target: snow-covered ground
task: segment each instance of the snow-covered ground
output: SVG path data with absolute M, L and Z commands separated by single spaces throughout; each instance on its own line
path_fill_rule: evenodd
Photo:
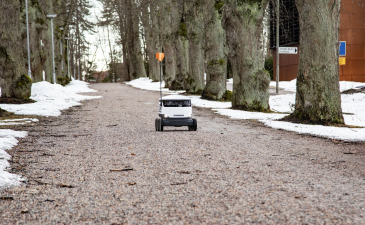
M 192 100 L 193 105 L 201 107 L 210 108 L 218 114 L 225 115 L 235 119 L 255 119 L 260 121 L 266 125 L 273 128 L 286 130 L 323 137 L 340 140 L 353 141 L 365 141 L 365 94 L 361 93 L 345 95 L 341 95 L 343 115 L 347 125 L 359 126 L 363 128 L 330 127 L 318 125 L 312 125 L 296 124 L 287 122 L 277 121 L 293 111 L 295 102 L 296 80 L 284 81 L 279 83 L 279 86 L 282 90 L 295 92 L 292 94 L 274 95 L 270 97 L 270 106 L 272 111 L 275 111 L 279 113 L 267 113 L 251 112 L 231 109 L 231 102 L 219 102 L 204 100 L 197 96 L 189 96 Z M 160 82 L 153 82 L 147 78 L 140 78 L 126 83 L 132 86 L 143 89 L 159 91 L 160 86 Z M 350 89 L 355 89 L 365 85 L 365 83 L 340 81 L 340 90 L 342 91 Z M 166 94 L 176 94 L 176 92 L 163 88 L 162 91 Z M 269 85 L 275 87 L 276 83 L 274 81 Z M 229 79 L 228 84 L 232 83 L 233 79 Z M 227 87 L 232 87 L 232 85 L 227 85 Z M 162 87 L 165 86 L 163 82 Z
M 21 115 L 60 116 L 62 110 L 69 108 L 76 105 L 81 105 L 80 101 L 91 99 L 100 98 L 99 96 L 89 96 L 79 95 L 76 93 L 89 92 L 97 92 L 89 88 L 87 83 L 82 81 L 73 80 L 70 84 L 64 87 L 60 85 L 47 82 L 39 82 L 32 85 L 32 97 L 30 98 L 38 102 L 27 104 L 22 104 L 18 105 L 12 104 L 0 104 L 0 108 L 13 113 Z M 17 138 L 23 138 L 27 136 L 27 132 L 23 131 L 15 131 L 8 129 L 0 129 L 0 189 L 16 185 L 23 179 L 19 175 L 12 174 L 7 171 L 7 167 L 9 167 L 9 163 L 8 161 L 12 157 L 5 151 L 10 149 L 18 143 Z M 37 119 L 23 118 L 24 119 L 4 120 L 0 121 L 0 125 L 12 125 L 30 123 L 39 121 Z

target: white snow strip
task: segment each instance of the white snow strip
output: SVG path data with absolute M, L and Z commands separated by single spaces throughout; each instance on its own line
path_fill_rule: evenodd
M 38 122 L 40 120 L 36 119 L 27 118 L 23 118 L 21 119 L 14 119 L 0 120 L 0 125 L 21 125 L 30 123 L 34 122 Z
M 100 96 L 87 96 L 79 95 L 76 93 L 92 92 L 96 92 L 88 87 L 86 82 L 74 80 L 69 83 L 66 87 L 64 87 L 58 84 L 52 84 L 45 81 L 32 84 L 32 94 L 30 98 L 36 101 L 35 103 L 25 104 L 0 104 L 0 108 L 1 108 L 9 112 L 12 112 L 19 115 L 29 115 L 52 116 L 57 116 L 61 115 L 61 111 L 77 105 L 81 105 L 80 101 L 92 99 L 100 98 Z
M 265 120 L 261 120 L 264 124 L 268 126 L 273 128 L 280 129 L 297 132 L 297 133 L 306 134 L 333 139 L 349 141 L 365 141 L 365 128 L 355 128 L 335 127 L 316 125 L 312 125 L 298 124 L 286 122 L 279 121 Z
M 131 86 L 141 89 L 155 91 L 160 91 L 160 82 L 154 82 L 150 79 L 146 77 L 142 77 L 137 79 L 136 79 L 125 83 Z M 165 84 L 165 83 L 163 80 L 161 83 L 161 89 L 164 94 L 174 93 L 175 94 L 179 93 L 183 93 L 186 91 L 171 91 L 167 88 L 164 88 Z
M 229 109 L 212 109 L 217 112 L 216 113 L 227 116 L 234 119 L 250 119 L 265 120 L 270 119 L 268 120 L 273 120 L 280 119 L 284 117 L 289 114 L 285 114 L 267 113 L 253 112 L 237 110 Z
M 10 165 L 8 161 L 6 161 L 11 159 L 11 156 L 4 150 L 9 150 L 19 142 L 16 138 L 23 138 L 27 136 L 27 132 L 23 131 L 15 131 L 7 129 L 0 129 L 0 190 L 4 188 L 8 188 L 9 187 L 19 185 L 22 178 L 16 174 L 12 174 L 7 171 L 7 169 Z

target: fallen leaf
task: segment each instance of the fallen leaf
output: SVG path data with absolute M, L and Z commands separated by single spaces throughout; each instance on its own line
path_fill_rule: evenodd
M 123 184 L 132 185 L 130 186 L 136 185 L 136 182 L 128 182 Z
M 131 153 L 131 155 L 136 155 L 133 153 Z
M 26 210 L 22 210 L 21 213 L 29 213 L 29 210 L 25 209 Z

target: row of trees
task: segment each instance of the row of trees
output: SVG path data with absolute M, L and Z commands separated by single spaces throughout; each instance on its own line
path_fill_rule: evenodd
M 87 16 L 90 15 L 90 11 L 91 5 L 89 0 L 28 0 L 29 29 L 30 45 L 31 79 L 27 76 L 28 72 L 26 6 L 24 0 L 0 0 L 0 75 L 1 97 L 29 98 L 30 95 L 31 83 L 46 80 L 53 83 L 53 71 L 52 48 L 52 32 L 54 32 L 55 68 L 57 78 L 56 82 L 63 84 L 69 82 L 68 73 L 73 74 L 76 79 L 81 79 L 82 67 L 89 67 L 93 65 L 80 62 L 89 47 L 86 38 L 87 32 L 92 32 L 94 24 L 89 21 Z M 54 31 L 51 30 L 51 20 L 46 16 L 49 14 L 58 14 L 53 20 Z M 64 37 L 70 37 L 69 43 Z
M 226 91 L 227 66 L 233 77 L 232 108 L 240 109 L 269 112 L 269 90 L 270 76 L 264 68 L 265 55 L 263 51 L 266 47 L 263 29 L 268 7 L 271 0 L 119 0 L 100 0 L 104 6 L 103 19 L 119 33 L 120 37 L 119 41 L 123 48 L 123 57 L 125 73 L 132 79 L 148 76 L 155 81 L 159 80 L 159 66 L 154 54 L 163 51 L 165 55 L 163 77 L 166 86 L 172 90 L 185 90 L 189 93 L 201 94 L 203 98 L 217 100 L 224 98 Z M 300 57 L 295 110 L 291 117 L 295 119 L 329 123 L 343 123 L 339 86 L 338 48 L 340 0 L 319 0 L 313 1 L 295 0 L 300 20 Z M 204 84 L 204 73 L 206 73 L 206 84 Z
M 232 108 L 269 112 L 269 88 L 270 78 L 264 67 L 265 38 L 263 34 L 264 20 L 270 0 L 99 0 L 103 5 L 103 15 L 98 25 L 110 27 L 119 34 L 118 44 L 123 46 L 122 51 L 124 66 L 124 73 L 131 79 L 148 76 L 155 81 L 159 80 L 159 67 L 154 55 L 162 50 L 165 54 L 163 77 L 166 87 L 175 90 L 185 90 L 189 93 L 201 94 L 203 98 L 219 100 L 225 97 L 227 70 L 233 75 Z M 295 0 L 300 20 L 300 57 L 295 110 L 291 117 L 318 122 L 343 123 L 339 89 L 338 45 L 340 0 L 319 0 L 313 1 Z M 31 47 L 31 68 L 34 81 L 42 80 L 42 72 L 46 70 L 46 79 L 51 82 L 52 72 L 50 22 L 46 15 L 50 13 L 58 14 L 55 24 L 56 48 L 55 52 L 61 52 L 59 43 L 63 42 L 64 54 L 69 47 L 75 55 L 72 60 L 64 60 L 56 53 L 57 76 L 62 79 L 68 73 L 62 70 L 62 61 L 71 62 L 76 78 L 81 76 L 81 56 L 87 50 L 86 31 L 92 30 L 93 24 L 86 19 L 90 9 L 89 0 L 29 0 L 29 8 Z M 1 0 L 0 9 L 0 70 L 2 97 L 29 97 L 30 83 L 26 76 L 26 30 L 24 1 L 12 0 Z M 73 34 L 73 45 L 67 46 L 64 40 L 65 34 Z M 206 73 L 206 85 L 204 81 L 204 73 Z

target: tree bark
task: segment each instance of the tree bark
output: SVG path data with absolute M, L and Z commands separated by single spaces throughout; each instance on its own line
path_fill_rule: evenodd
M 204 13 L 205 35 L 205 57 L 207 62 L 206 79 L 206 85 L 202 94 L 202 98 L 216 100 L 222 99 L 222 98 L 226 91 L 227 64 L 226 47 L 226 41 L 225 32 L 222 27 L 221 20 L 221 16 L 222 4 L 218 4 L 210 0 L 204 1 L 205 6 Z
M 176 66 L 175 57 L 175 53 L 173 45 L 173 39 L 174 37 L 172 33 L 172 21 L 171 8 L 173 7 L 172 2 L 171 0 L 163 0 L 161 6 L 160 16 L 161 22 L 161 35 L 163 51 L 165 55 L 164 59 L 165 63 L 165 69 L 163 79 L 165 82 L 165 87 L 168 88 L 170 87 L 172 82 L 175 78 L 176 70 L 175 72 Z
M 233 82 L 232 107 L 238 109 L 260 111 L 269 111 L 269 91 L 270 77 L 264 68 L 263 45 L 262 47 L 261 37 L 263 33 L 263 19 L 265 10 L 269 0 L 260 0 L 247 2 L 232 0 L 228 0 L 224 2 L 223 15 L 223 27 L 226 31 L 227 42 L 230 48 L 228 57 L 232 66 Z
M 138 11 L 137 6 L 135 0 L 129 0 L 130 8 L 131 9 L 129 13 L 130 31 L 129 35 L 130 35 L 129 39 L 130 43 L 130 60 L 132 61 L 133 67 L 135 71 L 132 75 L 132 79 L 134 79 L 142 77 L 147 77 L 146 71 L 145 70 L 143 56 L 141 48 L 140 37 L 139 32 L 140 20 Z
M 26 66 L 27 51 L 23 49 L 22 40 L 22 32 L 20 25 L 23 21 L 20 20 L 20 12 L 24 10 L 20 5 L 20 1 L 8 0 L 2 0 L 0 3 L 0 77 L 1 97 L 12 97 L 26 99 L 30 98 L 32 80 L 26 75 Z
M 189 43 L 189 72 L 188 77 L 185 81 L 184 85 L 185 89 L 188 93 L 192 93 L 201 94 L 204 88 L 204 74 L 205 70 L 204 65 L 204 45 L 203 41 L 204 33 L 203 2 L 194 0 L 188 0 L 187 3 L 189 9 L 187 15 L 187 31 Z
M 148 61 L 149 74 L 149 78 L 155 81 L 160 81 L 160 68 L 159 63 L 155 56 L 155 54 L 162 51 L 160 42 L 159 33 L 159 29 L 157 16 L 158 12 L 158 3 L 150 0 L 146 3 L 143 3 L 143 11 L 142 20 L 144 28 L 147 47 Z
M 127 41 L 128 34 L 127 17 L 124 6 L 126 5 L 125 0 L 116 0 L 115 2 L 116 6 L 116 10 L 119 18 L 118 19 L 118 25 L 120 37 L 120 40 L 122 44 L 123 48 L 122 47 L 123 55 L 123 69 L 122 74 L 123 79 L 121 80 L 125 80 L 130 81 L 131 79 L 129 66 L 128 62 L 130 61 L 128 52 L 129 53 Z
M 170 86 L 170 90 L 185 90 L 184 83 L 188 76 L 189 70 L 189 42 L 187 38 L 187 34 L 185 16 L 186 12 L 185 11 L 185 0 L 173 0 L 172 15 L 172 32 L 175 38 L 173 43 L 176 56 L 175 61 L 176 69 L 176 73 L 175 78 Z
M 300 41 L 299 68 L 297 78 L 297 85 L 295 109 L 291 116 L 301 120 L 308 120 L 312 122 L 331 123 L 344 123 L 341 106 L 341 98 L 339 88 L 339 44 L 340 0 L 320 0 L 314 1 L 296 0 L 296 5 L 299 13 L 300 33 Z

